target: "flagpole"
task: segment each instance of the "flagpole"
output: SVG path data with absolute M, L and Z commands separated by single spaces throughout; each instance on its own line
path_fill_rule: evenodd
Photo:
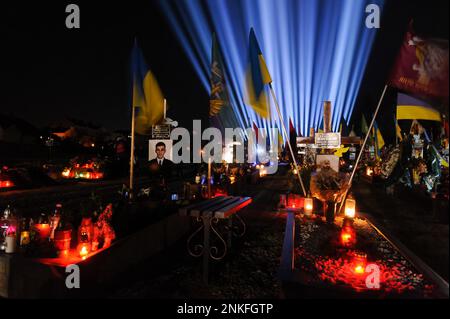
M 277 99 L 272 86 L 272 83 L 269 83 L 270 90 L 276 107 L 279 118 L 281 123 L 282 129 L 286 138 L 289 148 L 293 161 L 295 169 L 296 169 L 298 178 L 304 195 L 306 198 L 307 194 L 300 174 L 300 170 L 298 167 L 296 160 L 290 141 L 284 122 L 279 106 Z
M 208 184 L 207 188 L 208 192 L 208 197 L 209 199 L 212 198 L 211 184 L 212 170 L 212 161 L 211 156 L 209 156 L 208 161 L 208 175 L 207 180 Z
M 166 118 L 167 105 L 167 101 L 164 97 L 164 121 Z
M 362 145 L 355 164 L 351 175 L 349 181 L 347 185 L 348 187 L 346 191 L 340 206 L 338 213 L 341 211 L 349 190 L 352 184 L 352 182 L 360 161 L 369 137 L 374 126 L 375 121 L 382 103 L 384 99 L 388 86 L 387 84 L 386 84 L 383 91 L 378 103 L 376 110 L 373 116 L 373 118 L 369 127 L 363 143 Z
M 132 116 L 131 135 L 131 145 L 130 150 L 131 148 L 130 163 L 130 175 L 129 182 L 130 196 L 132 196 L 134 185 L 134 162 L 135 156 L 134 152 L 135 148 L 135 107 L 133 102 L 132 112 Z

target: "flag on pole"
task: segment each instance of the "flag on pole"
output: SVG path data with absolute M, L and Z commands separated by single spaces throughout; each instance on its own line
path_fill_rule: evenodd
M 132 115 L 136 117 L 136 131 L 140 134 L 147 134 L 152 125 L 159 123 L 163 119 L 164 113 L 164 98 L 155 77 L 146 64 L 142 51 L 135 40 L 135 42 L 132 53 L 132 61 L 133 91 L 133 107 L 136 108 L 136 113 Z
M 378 148 L 380 150 L 382 149 L 385 144 L 385 142 L 381 132 L 376 122 L 375 121 L 374 126 L 375 134 L 377 142 Z
M 259 129 L 256 124 L 257 123 L 253 122 L 253 129 L 255 132 L 256 143 L 258 143 L 259 139 Z
M 281 134 L 281 132 L 282 131 L 278 130 L 278 151 L 280 154 L 283 150 L 283 138 Z
M 272 81 L 260 48 L 253 28 L 251 28 L 249 39 L 249 60 L 246 75 L 247 98 L 247 102 L 257 114 L 264 118 L 268 118 L 270 115 L 270 107 L 269 100 L 265 86 L 271 83 Z
M 298 151 L 297 148 L 297 132 L 291 118 L 289 118 L 289 140 L 291 144 L 293 150 L 296 155 Z
M 425 129 L 422 127 L 426 142 L 429 143 L 429 147 L 431 148 L 431 155 L 434 157 L 437 162 L 439 166 L 445 166 L 443 167 L 449 168 L 449 164 L 448 162 L 440 153 L 436 148 L 429 136 Z M 440 171 L 440 167 L 436 168 Z
M 385 144 L 384 139 L 379 128 L 378 127 L 377 123 L 375 121 L 372 131 L 372 133 L 374 137 L 375 141 L 376 153 L 378 159 L 381 155 L 381 150 Z
M 431 107 L 432 106 L 425 102 L 402 93 L 398 93 L 397 102 L 397 120 L 425 120 L 441 122 L 441 116 L 440 112 Z
M 369 130 L 364 114 L 362 114 L 361 127 L 361 131 L 363 135 L 366 135 L 367 134 Z
M 400 142 L 403 141 L 403 138 L 401 129 L 399 125 L 398 124 L 397 122 L 396 124 L 396 135 L 398 139 Z
M 321 123 L 320 124 L 318 128 L 318 133 L 324 133 L 324 124 L 323 120 L 319 122 Z
M 351 132 L 350 130 L 349 137 L 356 137 L 357 136 L 354 130 L 354 125 L 352 125 Z
M 297 137 L 297 133 L 294 125 L 291 118 L 289 118 L 289 132 L 290 138 L 295 137 L 295 138 Z
M 410 25 L 410 29 L 406 35 L 389 81 L 391 85 L 400 89 L 419 96 L 423 96 L 435 98 L 443 98 L 448 100 L 449 94 L 449 83 L 448 79 L 449 73 L 449 58 L 448 41 L 444 40 L 430 39 L 422 38 L 416 35 Z
M 443 118 L 442 125 L 442 135 L 446 138 L 450 137 L 449 136 L 449 123 L 448 119 L 444 116 Z
M 209 116 L 212 117 L 218 115 L 223 107 L 229 105 L 228 94 L 226 88 L 224 72 L 224 66 L 222 57 L 218 43 L 215 34 L 213 34 L 212 47 L 211 74 L 210 83 L 211 87 L 210 98 L 210 109 Z
M 346 136 L 350 134 L 350 131 L 346 121 L 345 120 L 343 116 L 341 118 L 340 128 L 339 126 L 339 131 L 341 134 L 341 136 Z

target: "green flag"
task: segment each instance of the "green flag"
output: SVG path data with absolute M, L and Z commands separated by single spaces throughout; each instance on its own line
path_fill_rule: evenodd
M 362 115 L 361 126 L 361 131 L 363 135 L 366 135 L 367 134 L 369 130 L 366 120 L 364 116 L 364 114 Z

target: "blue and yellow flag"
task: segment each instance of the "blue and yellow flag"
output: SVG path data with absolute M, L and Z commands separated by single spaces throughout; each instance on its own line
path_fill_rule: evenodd
M 373 127 L 372 129 L 372 133 L 374 137 L 376 150 L 376 154 L 378 158 L 381 156 L 381 149 L 384 147 L 385 143 L 384 139 L 379 128 L 378 127 L 377 123 L 375 122 Z
M 228 93 L 227 92 L 224 73 L 224 66 L 222 57 L 216 38 L 215 34 L 213 34 L 212 49 L 211 75 L 210 82 L 211 86 L 210 101 L 210 109 L 209 116 L 212 117 L 218 115 L 223 107 L 229 105 Z
M 397 106 L 397 120 L 425 120 L 441 122 L 441 114 L 425 102 L 402 93 L 398 93 Z
M 265 87 L 266 85 L 271 83 L 272 81 L 256 37 L 253 27 L 250 32 L 249 41 L 249 61 L 246 74 L 247 97 L 248 101 L 247 102 L 254 110 L 259 115 L 264 118 L 268 118 L 270 115 L 270 106 L 266 88 Z
M 131 64 L 133 80 L 133 107 L 136 108 L 136 113 L 132 115 L 136 117 L 135 121 L 136 125 L 136 132 L 140 134 L 147 134 L 152 125 L 158 124 L 163 119 L 164 113 L 164 98 L 155 77 L 146 64 L 143 54 L 136 41 L 135 42 L 132 53 L 132 66 Z
M 403 138 L 401 129 L 399 125 L 398 124 L 397 122 L 396 125 L 396 135 L 399 141 L 403 141 Z

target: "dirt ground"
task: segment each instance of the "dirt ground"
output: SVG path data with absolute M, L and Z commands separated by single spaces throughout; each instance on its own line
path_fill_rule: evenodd
M 248 226 L 246 235 L 241 239 L 235 239 L 231 252 L 222 262 L 211 262 L 209 285 L 202 283 L 201 259 L 194 259 L 187 254 L 185 241 L 176 246 L 173 251 L 167 253 L 161 258 L 170 260 L 168 268 L 166 263 L 156 265 L 153 258 L 129 272 L 135 274 L 134 278 L 122 277 L 122 284 L 108 297 L 117 298 L 188 298 L 225 299 L 280 298 L 282 293 L 280 284 L 276 278 L 282 246 L 285 224 L 285 217 L 278 214 L 276 208 L 278 201 L 277 191 L 286 186 L 284 180 L 277 177 L 267 179 L 256 187 L 249 185 L 244 191 L 244 195 L 253 197 L 253 203 L 239 214 Z
M 219 299 L 284 298 L 282 287 L 276 276 L 279 265 L 285 226 L 285 216 L 277 212 L 278 194 L 287 190 L 289 185 L 281 175 L 267 177 L 257 185 L 248 185 L 242 195 L 253 197 L 253 203 L 240 213 L 247 225 L 247 234 L 241 239 L 235 239 L 232 250 L 224 260 L 211 263 L 211 273 L 209 285 L 202 283 L 201 260 L 188 256 L 186 249 L 186 240 L 182 241 L 171 250 L 138 265 L 122 276 L 119 281 L 108 287 L 103 287 L 103 293 L 109 298 L 176 298 L 181 299 L 190 298 Z M 408 247 L 445 278 L 448 278 L 448 224 L 435 223 L 432 218 L 423 213 L 429 210 L 425 203 L 418 203 L 414 201 L 405 201 L 401 198 L 389 197 L 365 184 L 355 186 L 359 209 L 372 215 Z
M 361 181 L 353 187 L 353 191 L 358 200 L 357 201 L 359 209 L 373 216 L 379 223 L 396 237 L 408 248 L 419 257 L 447 281 L 449 277 L 449 224 L 441 218 L 437 218 L 433 216 L 431 200 L 421 193 L 414 193 L 410 191 L 399 190 L 392 196 L 386 195 L 381 188 Z M 439 215 L 448 214 L 448 212 L 441 211 Z

